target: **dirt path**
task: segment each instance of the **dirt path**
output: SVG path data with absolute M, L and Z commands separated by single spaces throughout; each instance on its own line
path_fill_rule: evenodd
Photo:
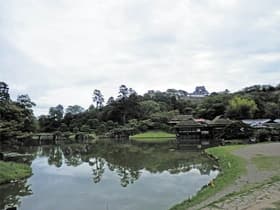
M 274 183 L 270 185 L 265 185 L 258 189 L 244 195 L 234 196 L 218 203 L 216 203 L 216 207 L 211 207 L 203 208 L 206 206 L 214 202 L 219 200 L 225 196 L 231 193 L 235 192 L 239 192 L 244 186 L 244 185 L 261 183 L 276 175 L 280 175 L 279 167 L 277 170 L 272 170 L 262 171 L 257 169 L 256 165 L 252 162 L 252 158 L 262 155 L 263 156 L 279 156 L 279 162 L 280 160 L 280 143 L 270 143 L 268 144 L 261 144 L 249 145 L 245 147 L 238 150 L 234 151 L 234 154 L 239 156 L 247 160 L 247 174 L 242 176 L 236 180 L 234 184 L 228 187 L 214 195 L 198 205 L 190 209 L 234 209 L 238 210 L 245 209 L 249 210 L 266 209 L 273 209 L 273 202 L 280 202 L 280 183 L 278 182 Z

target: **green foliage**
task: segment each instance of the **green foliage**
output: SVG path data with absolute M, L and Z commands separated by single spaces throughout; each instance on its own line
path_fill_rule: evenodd
M 223 93 L 221 94 L 212 94 L 211 96 L 207 97 L 196 107 L 195 111 L 195 115 L 202 118 L 210 119 L 214 119 L 216 116 L 223 115 L 225 114 L 226 108 L 228 104 L 228 102 L 231 96 L 229 94 L 225 94 Z
M 30 97 L 26 94 L 27 95 L 19 95 L 17 98 L 17 100 L 18 104 L 27 109 L 31 109 L 33 106 L 37 106 L 36 105 L 35 103 L 31 101 Z
M 31 175 L 32 173 L 31 169 L 28 165 L 16 163 L 10 162 L 6 162 L 0 161 L 0 184 L 6 183 L 11 181 L 20 179 L 25 178 Z
M 72 106 L 68 106 L 66 110 L 66 114 L 69 113 L 73 115 L 79 114 L 85 111 L 84 108 L 78 105 L 74 105 Z
M 49 110 L 49 114 L 50 118 L 51 118 L 56 121 L 60 121 L 63 118 L 64 110 L 63 106 L 59 104 L 60 105 L 58 105 L 55 107 L 51 107 Z
M 238 96 L 235 96 L 230 100 L 226 110 L 226 115 L 232 118 L 239 119 L 252 118 L 257 110 L 257 106 L 254 100 L 252 99 L 247 98 Z
M 262 142 L 269 141 L 271 137 L 271 131 L 267 129 L 258 129 L 255 133 L 256 139 L 258 142 Z
M 134 132 L 143 132 L 149 130 L 163 130 L 169 132 L 171 128 L 168 123 L 175 115 L 182 114 L 192 114 L 197 118 L 212 119 L 219 115 L 226 115 L 232 119 L 257 118 L 279 118 L 280 110 L 280 91 L 278 87 L 264 86 L 253 86 L 232 94 L 227 91 L 219 93 L 212 93 L 211 95 L 201 98 L 190 98 L 184 90 L 169 89 L 165 92 L 150 90 L 142 96 L 137 94 L 133 89 L 121 84 L 119 88 L 119 94 L 117 98 L 110 97 L 106 106 L 103 106 L 104 98 L 99 89 L 94 96 L 97 108 L 92 105 L 84 112 L 79 105 L 70 106 L 66 109 L 66 113 L 63 118 L 63 112 L 56 113 L 57 109 L 52 110 L 48 115 L 39 117 L 39 122 L 42 132 L 52 132 L 58 129 L 62 131 L 72 131 L 77 128 L 81 130 L 84 125 L 92 131 L 96 133 L 103 134 L 115 129 L 125 127 L 134 130 Z M 241 136 L 246 136 L 239 132 Z
M 87 125 L 83 125 L 81 128 L 81 132 L 90 132 L 90 127 Z
M 150 117 L 152 113 L 160 112 L 161 107 L 160 107 L 159 103 L 156 102 L 152 100 L 145 100 L 147 101 L 142 101 L 139 103 L 140 107 L 141 115 L 142 113 L 142 118 L 144 118 L 145 119 Z
M 221 137 L 225 139 L 247 139 L 253 135 L 253 130 L 250 126 L 245 124 L 240 121 L 237 121 L 225 127 L 225 128 Z
M 30 108 L 16 102 L 10 100 L 8 101 L 0 101 L 0 141 L 7 140 L 12 139 L 10 138 L 15 138 L 18 136 L 23 136 L 25 132 L 26 133 L 33 132 L 36 130 L 36 120 L 31 109 Z

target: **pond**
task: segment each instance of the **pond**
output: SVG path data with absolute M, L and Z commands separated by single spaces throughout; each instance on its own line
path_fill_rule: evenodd
M 0 209 L 10 206 L 16 206 L 21 210 L 96 210 L 162 210 L 167 209 L 176 204 L 195 194 L 205 185 L 218 175 L 218 170 L 212 170 L 214 163 L 198 152 L 170 150 L 167 146 L 138 146 L 126 144 L 115 144 L 108 142 L 91 145 L 73 145 L 42 147 L 25 148 L 20 152 L 26 152 L 34 154 L 31 163 L 33 174 L 29 179 L 19 182 L 0 186 Z

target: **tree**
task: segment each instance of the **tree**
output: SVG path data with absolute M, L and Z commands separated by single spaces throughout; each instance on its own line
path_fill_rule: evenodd
M 9 89 L 7 84 L 4 82 L 0 82 L 0 101 L 6 101 L 10 99 L 9 93 Z
M 137 95 L 137 92 L 132 88 L 128 88 L 127 86 L 123 85 L 122 84 L 119 88 L 119 94 L 118 98 L 120 99 L 127 98 L 132 95 Z
M 97 103 L 96 104 L 96 108 L 100 109 L 103 105 L 104 101 L 104 98 L 100 90 L 95 89 L 93 93 L 93 102 Z
M 111 98 L 110 96 L 107 102 L 107 105 L 109 105 L 113 103 L 114 101 L 114 97 L 111 96 Z
M 238 96 L 234 96 L 229 102 L 229 105 L 227 106 L 226 113 L 227 116 L 232 118 L 239 119 L 252 118 L 257 110 L 257 106 L 254 100 L 251 99 Z
M 78 105 L 74 105 L 72 106 L 68 106 L 66 109 L 66 113 L 69 113 L 73 115 L 79 114 L 83 112 L 84 112 L 85 109 L 82 107 Z
M 198 117 L 209 119 L 213 119 L 217 116 L 221 115 L 225 115 L 226 108 L 228 104 L 228 102 L 231 98 L 232 97 L 227 94 L 223 93 L 217 93 L 213 94 L 209 95 L 211 96 L 206 97 L 199 103 L 194 112 L 196 113 L 194 114 Z
M 141 112 L 142 113 L 142 117 L 145 118 L 150 117 L 151 114 L 155 113 L 160 111 L 160 105 L 156 102 L 152 100 L 145 100 L 147 101 L 143 101 L 139 103 Z
M 122 99 L 123 98 L 127 98 L 129 96 L 129 92 L 127 87 L 125 85 L 121 85 L 119 88 L 119 94 L 121 95 L 117 96 Z
M 17 98 L 17 103 L 27 109 L 31 109 L 34 105 L 35 107 L 36 105 L 35 103 L 31 101 L 30 97 L 26 94 L 24 95 L 19 95 Z
M 57 107 L 52 107 L 49 109 L 49 113 L 50 117 L 56 121 L 58 121 L 62 120 L 64 112 L 64 110 L 63 106 L 59 104 L 60 105 L 55 106 Z
M 268 102 L 267 104 L 266 102 L 265 109 L 265 116 L 273 120 L 278 118 L 280 115 L 280 105 L 276 103 L 272 102 Z

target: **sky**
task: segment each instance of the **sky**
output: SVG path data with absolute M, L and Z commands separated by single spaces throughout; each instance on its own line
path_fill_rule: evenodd
M 196 86 L 205 85 L 210 92 L 228 89 L 234 91 L 256 84 L 266 84 L 277 85 L 280 81 L 280 0 L 120 0 L 0 0 L 0 80 L 9 84 L 11 97 L 15 100 L 18 94 L 28 94 L 37 105 L 35 109 L 35 115 L 47 114 L 49 107 L 61 104 L 65 106 L 77 104 L 87 108 L 92 102 L 92 93 L 94 89 L 100 89 L 105 97 L 117 96 L 119 87 L 122 83 L 142 94 L 149 90 L 165 90 L 169 88 L 181 89 L 192 92 Z

